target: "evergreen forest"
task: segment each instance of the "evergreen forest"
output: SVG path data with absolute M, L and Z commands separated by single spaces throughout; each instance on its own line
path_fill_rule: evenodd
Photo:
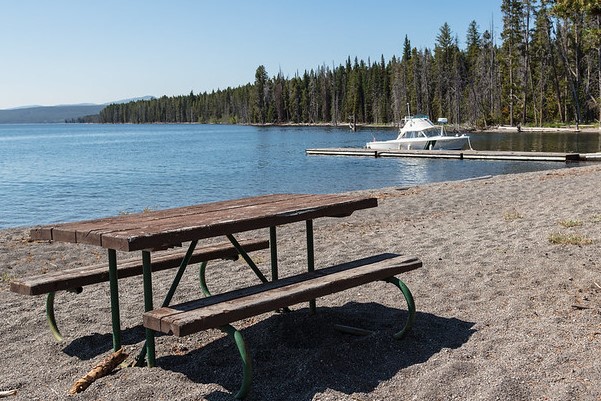
M 446 117 L 450 123 L 476 127 L 485 127 L 499 124 L 545 126 L 556 124 L 578 124 L 597 123 L 601 118 L 601 0 L 501 0 L 502 27 L 491 27 L 483 31 L 475 20 L 466 28 L 464 49 L 459 46 L 459 37 L 446 22 L 440 27 L 433 48 L 412 48 L 409 37 L 399 38 L 401 55 L 366 61 L 350 57 L 338 66 L 322 65 L 287 78 L 281 71 L 272 77 L 262 65 L 256 69 L 254 82 L 240 87 L 223 89 L 203 93 L 136 101 L 124 104 L 113 104 L 103 109 L 98 118 L 103 123 L 216 123 L 243 124 L 340 124 L 354 121 L 359 124 L 396 125 L 408 112 L 427 114 L 434 121 L 440 117 Z

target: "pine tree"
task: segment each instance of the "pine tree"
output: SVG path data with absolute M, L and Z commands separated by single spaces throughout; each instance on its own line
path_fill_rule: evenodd
M 452 33 L 449 25 L 445 22 L 440 28 L 439 33 L 436 38 L 436 44 L 434 50 L 435 65 L 437 77 L 436 98 L 438 103 L 433 118 L 445 116 L 450 116 L 453 114 L 451 109 L 452 99 L 451 85 L 454 78 L 453 69 L 454 57 Z
M 255 90 L 253 95 L 254 101 L 253 116 L 252 121 L 256 123 L 264 124 L 266 122 L 267 110 L 266 93 L 268 77 L 265 67 L 261 64 L 257 69 L 255 75 Z
M 339 123 L 350 118 L 362 123 L 379 123 L 397 122 L 406 114 L 408 103 L 413 113 L 424 113 L 432 118 L 447 117 L 454 123 L 467 122 L 480 125 L 534 121 L 538 126 L 553 121 L 574 120 L 578 123 L 601 119 L 601 6 L 598 0 L 502 0 L 503 29 L 501 34 L 503 41 L 500 48 L 494 42 L 495 33 L 493 25 L 481 34 L 475 20 L 467 26 L 466 49 L 461 49 L 447 22 L 440 28 L 433 50 L 413 48 L 406 34 L 400 50 L 401 57 L 393 55 L 387 63 L 383 54 L 378 62 L 348 57 L 345 63 L 329 68 L 324 65 L 287 78 L 281 71 L 270 79 L 264 66 L 257 67 L 254 82 L 236 88 L 170 97 L 164 96 L 153 100 L 111 105 L 100 112 L 99 121 L 112 123 L 185 122 L 214 123 Z

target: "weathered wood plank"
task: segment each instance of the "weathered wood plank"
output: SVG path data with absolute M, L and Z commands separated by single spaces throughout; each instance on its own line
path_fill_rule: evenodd
M 144 313 L 144 325 L 153 330 L 178 336 L 183 336 L 203 330 L 222 326 L 235 321 L 306 301 L 361 285 L 370 282 L 386 278 L 421 267 L 421 261 L 416 258 L 408 258 L 393 254 L 383 254 L 327 268 L 271 282 L 173 306 L 158 309 Z
M 151 248 L 161 248 L 170 244 L 211 237 L 254 230 L 322 217 L 335 217 L 348 216 L 356 210 L 377 206 L 377 198 L 346 199 L 342 198 L 331 199 L 325 198 L 307 198 L 300 204 L 294 200 L 234 209 L 230 211 L 217 211 L 195 216 L 177 217 L 167 220 L 163 220 L 160 225 L 152 225 L 139 230 L 130 230 L 103 236 L 102 241 L 102 247 L 130 251 Z
M 12 280 L 10 288 L 12 292 L 28 295 L 37 295 L 64 290 L 72 289 L 102 282 L 109 282 L 107 263 L 99 263 L 93 265 L 61 270 L 53 272 L 29 277 L 19 280 Z M 234 259 L 238 257 L 238 251 L 229 243 L 223 243 L 200 248 L 195 251 L 190 261 L 191 264 L 218 259 Z M 178 267 L 187 249 L 181 249 L 176 251 L 163 252 L 153 257 L 152 264 L 153 272 Z M 138 259 L 118 264 L 118 278 L 126 278 L 142 274 L 142 263 Z M 247 240 L 239 242 L 247 252 L 269 248 L 269 240 Z
M 47 240 L 53 240 L 63 242 L 79 242 L 93 245 L 102 246 L 102 236 L 117 232 L 139 229 L 160 224 L 161 221 L 174 218 L 226 210 L 234 208 L 246 207 L 250 205 L 260 205 L 288 199 L 293 196 L 302 196 L 287 194 L 277 194 L 275 195 L 265 195 L 240 199 L 219 202 L 215 202 L 182 207 L 102 218 L 84 221 L 67 223 L 34 228 L 31 232 L 32 239 Z
M 74 223 L 69 223 L 35 229 L 31 233 L 32 237 L 90 244 L 123 251 L 131 251 L 147 249 L 162 249 L 195 239 L 201 239 L 226 234 L 230 234 L 327 216 L 334 217 L 347 216 L 358 210 L 377 206 L 377 198 L 337 195 L 315 195 L 279 194 L 229 201 L 211 203 L 167 210 Z
M 50 240 L 53 238 L 52 235 L 52 227 L 50 226 L 45 226 L 43 227 L 39 227 L 33 228 L 30 232 L 30 238 L 33 240 Z

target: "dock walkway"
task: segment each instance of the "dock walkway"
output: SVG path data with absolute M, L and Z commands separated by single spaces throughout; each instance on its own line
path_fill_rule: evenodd
M 376 150 L 364 148 L 315 148 L 311 149 L 306 149 L 306 155 L 352 156 L 375 157 L 375 158 L 384 157 L 427 158 L 434 158 L 468 160 L 496 160 L 519 161 L 553 161 L 558 162 L 601 161 L 601 153 L 591 153 L 587 154 L 552 152 L 529 152 L 495 151 L 459 150 Z

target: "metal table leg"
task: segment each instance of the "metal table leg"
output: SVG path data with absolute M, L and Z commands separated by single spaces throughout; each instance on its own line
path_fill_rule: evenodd
M 192 256 L 198 242 L 197 240 L 191 242 L 186 254 L 182 260 L 179 267 L 175 277 L 167 294 L 161 306 L 164 307 L 169 306 L 172 299 Z M 148 342 L 147 341 L 136 359 L 136 366 L 143 366 L 146 356 L 148 348 L 147 346 Z M 150 293 L 151 300 L 150 306 L 152 309 L 152 293 Z M 151 289 L 151 278 L 149 284 Z M 206 266 L 206 262 L 202 263 Z M 145 308 L 147 307 L 145 300 Z M 146 301 L 146 292 L 145 294 L 145 299 Z M 150 266 L 151 266 L 150 260 L 149 262 Z M 145 281 L 144 281 L 146 286 L 146 279 Z M 148 333 L 147 336 L 148 339 Z
M 237 250 L 255 274 L 263 283 L 267 283 L 268 281 L 248 254 L 242 247 L 232 234 L 227 234 L 226 236 Z
M 143 271 L 144 302 L 145 307 L 145 311 L 149 311 L 153 310 L 152 278 L 151 259 L 151 253 L 148 251 L 142 251 Z M 155 333 L 153 329 L 145 328 L 146 336 L 147 363 L 148 367 L 155 367 Z
M 277 248 L 277 243 L 276 226 L 271 226 L 270 229 L 270 238 L 269 242 L 271 257 L 271 263 L 272 281 L 278 280 L 278 271 Z
M 112 249 L 108 249 L 109 275 L 110 290 L 111 304 L 112 327 L 113 333 L 113 348 L 115 352 L 121 348 L 121 339 L 120 316 L 119 304 L 118 283 L 117 262 L 116 251 Z
M 313 220 L 306 220 L 307 249 L 307 257 L 308 271 L 311 272 L 315 270 L 314 245 L 313 224 Z M 310 300 L 309 303 L 311 315 L 316 313 L 316 300 Z
M 407 303 L 408 309 L 408 318 L 404 326 L 401 330 L 394 334 L 395 339 L 402 339 L 411 328 L 414 322 L 416 313 L 415 303 L 412 294 L 407 286 L 399 279 L 394 276 L 384 280 L 394 285 L 401 290 Z

